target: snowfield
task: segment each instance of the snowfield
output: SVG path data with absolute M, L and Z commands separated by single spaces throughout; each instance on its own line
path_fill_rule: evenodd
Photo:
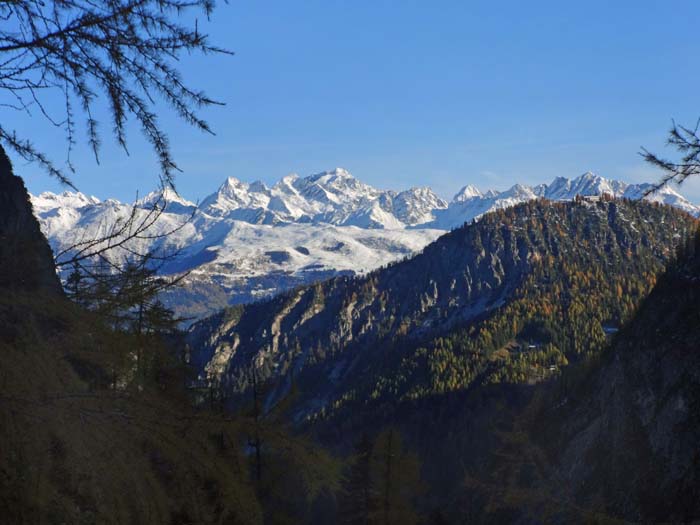
M 553 200 L 572 200 L 576 195 L 595 196 L 607 193 L 617 197 L 641 199 L 649 184 L 631 185 L 587 173 L 572 180 L 560 177 L 550 183 L 533 187 L 517 184 L 505 191 L 481 191 L 473 186 L 464 186 L 448 204 L 427 187 L 397 192 L 376 189 L 359 181 L 344 169 L 338 169 L 305 177 L 290 174 L 270 188 L 261 182 L 247 183 L 231 177 L 197 206 L 168 189 L 162 194 L 168 204 L 152 232 L 167 232 L 187 223 L 167 239 L 136 241 L 138 249 L 157 248 L 166 251 L 181 250 L 179 258 L 164 268 L 167 273 L 190 272 L 183 289 L 172 293 L 166 300 L 181 313 L 200 318 L 226 305 L 255 300 L 293 287 L 342 274 L 363 273 L 415 253 L 447 231 L 479 218 L 484 213 L 541 197 Z M 78 193 L 47 193 L 32 197 L 34 210 L 54 251 L 58 252 L 78 242 L 104 234 L 117 221 L 126 219 L 135 206 L 140 214 L 160 198 L 161 192 L 154 192 L 131 204 L 109 199 L 104 201 Z M 671 188 L 665 188 L 646 199 L 678 207 L 697 216 L 700 209 Z

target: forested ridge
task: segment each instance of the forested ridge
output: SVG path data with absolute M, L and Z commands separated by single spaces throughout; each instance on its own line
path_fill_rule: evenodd
M 358 278 L 340 278 L 288 293 L 269 301 L 229 309 L 194 326 L 189 336 L 190 345 L 196 349 L 195 364 L 230 397 L 249 389 L 251 371 L 274 384 L 270 402 L 294 381 L 302 391 L 298 411 L 311 420 L 323 420 L 336 414 L 350 426 L 349 416 L 357 408 L 418 399 L 493 383 L 535 383 L 557 374 L 569 363 L 598 352 L 612 333 L 627 321 L 654 284 L 657 275 L 696 225 L 693 217 L 668 207 L 628 201 L 558 203 L 540 200 L 488 214 L 479 221 L 449 233 L 428 247 L 418 256 Z
M 599 355 L 572 366 L 563 376 L 527 393 L 525 402 L 500 421 L 490 453 L 483 456 L 480 465 L 464 475 L 463 486 L 444 507 L 452 509 L 449 521 L 459 520 L 470 508 L 478 523 L 539 521 L 562 523 L 695 523 L 700 515 L 697 441 L 700 436 L 698 413 L 700 393 L 700 235 L 696 234 L 681 249 L 636 313 Z

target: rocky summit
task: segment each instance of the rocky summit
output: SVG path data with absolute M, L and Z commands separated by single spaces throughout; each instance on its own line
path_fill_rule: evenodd
M 477 219 L 486 213 L 539 198 L 561 201 L 572 200 L 578 195 L 594 199 L 605 194 L 619 198 L 644 199 L 669 204 L 697 216 L 700 209 L 670 187 L 645 198 L 646 184 L 628 184 L 587 173 L 571 180 L 560 177 L 547 184 L 532 186 L 517 184 L 504 191 L 482 190 L 466 185 L 448 203 L 426 187 L 399 191 L 379 190 L 360 181 L 342 168 L 305 177 L 288 175 L 270 187 L 259 181 L 250 183 L 230 177 L 213 193 L 196 205 L 171 190 L 152 193 L 130 204 L 110 199 L 104 201 L 78 193 L 43 193 L 31 199 L 42 229 L 56 252 L 83 240 L 98 237 L 106 226 L 128 217 L 134 206 L 145 209 L 161 199 L 167 203 L 166 211 L 152 228 L 154 233 L 170 231 L 185 223 L 177 232 L 163 239 L 139 239 L 139 249 L 150 246 L 168 252 L 180 251 L 177 259 L 162 269 L 169 274 L 190 271 L 182 288 L 167 295 L 166 302 L 182 315 L 201 318 L 229 305 L 255 301 L 283 291 L 338 275 L 362 274 L 417 253 L 444 233 Z

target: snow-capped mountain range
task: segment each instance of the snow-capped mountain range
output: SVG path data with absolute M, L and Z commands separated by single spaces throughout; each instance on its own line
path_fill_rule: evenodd
M 297 175 L 288 175 L 270 188 L 261 182 L 246 183 L 230 177 L 219 188 L 217 192 L 204 199 L 199 208 L 204 213 L 213 217 L 226 218 L 259 224 L 299 223 L 330 224 L 338 226 L 355 226 L 363 228 L 379 228 L 396 229 L 423 224 L 433 220 L 432 211 L 447 208 L 448 204 L 427 188 L 414 188 L 399 193 L 395 192 L 378 190 L 359 181 L 345 170 L 338 168 L 332 171 L 301 178 Z
M 465 186 L 447 203 L 427 187 L 413 188 L 400 192 L 377 189 L 361 182 L 344 169 L 337 169 L 305 177 L 289 175 L 270 187 L 259 181 L 249 183 L 230 177 L 212 194 L 196 206 L 169 189 L 162 195 L 169 204 L 153 229 L 166 232 L 191 218 L 187 224 L 167 239 L 155 241 L 143 239 L 138 243 L 159 242 L 165 250 L 177 248 L 183 252 L 181 258 L 166 269 L 171 272 L 190 271 L 185 288 L 168 299 L 183 312 L 196 316 L 205 315 L 227 304 L 249 301 L 296 286 L 343 273 L 365 272 L 416 252 L 445 232 L 477 218 L 487 212 L 541 197 L 553 200 L 570 200 L 577 196 L 599 196 L 603 194 L 634 199 L 643 197 L 648 184 L 629 184 L 586 173 L 574 179 L 557 178 L 549 184 L 541 184 L 533 187 L 517 184 L 505 191 L 481 191 L 473 186 Z M 81 240 L 97 236 L 117 220 L 128 216 L 134 207 L 146 209 L 161 197 L 161 192 L 154 192 L 130 205 L 110 199 L 104 201 L 78 193 L 47 193 L 31 197 L 35 213 L 54 250 L 61 250 Z M 645 198 L 677 207 L 697 216 L 700 209 L 668 186 Z

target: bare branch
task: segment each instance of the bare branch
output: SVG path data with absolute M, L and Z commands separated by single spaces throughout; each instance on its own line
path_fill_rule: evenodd
M 120 259 L 119 251 L 125 252 L 127 260 L 129 254 L 142 257 L 146 254 L 139 254 L 132 246 L 136 240 L 154 240 L 167 238 L 181 230 L 193 219 L 196 208 L 178 224 L 168 230 L 157 232 L 153 231 L 153 228 L 167 208 L 168 203 L 162 190 L 157 200 L 147 207 L 143 208 L 133 205 L 126 219 L 116 221 L 108 227 L 104 235 L 77 242 L 57 252 L 55 256 L 55 264 L 58 269 L 72 266 L 87 260 L 93 260 L 108 253 L 112 253 L 111 259 Z M 151 259 L 162 260 L 162 256 L 151 255 Z M 171 255 L 166 256 L 171 259 Z
M 645 196 L 656 192 L 665 186 L 673 182 L 681 184 L 690 177 L 700 175 L 700 138 L 698 134 L 700 127 L 700 118 L 693 128 L 682 126 L 673 121 L 667 141 L 668 145 L 673 147 L 681 154 L 681 158 L 675 161 L 658 156 L 643 147 L 640 153 L 645 161 L 665 172 L 660 180 L 646 191 Z
M 82 113 L 88 142 L 98 164 L 101 145 L 100 123 L 95 117 L 95 104 L 98 99 L 106 99 L 110 114 L 112 133 L 117 143 L 127 152 L 126 122 L 130 116 L 136 119 L 159 159 L 161 184 L 173 187 L 175 173 L 179 170 L 173 158 L 169 141 L 160 125 L 153 108 L 158 99 L 165 101 L 185 122 L 204 132 L 212 132 L 207 122 L 197 115 L 199 109 L 220 103 L 185 84 L 176 65 L 182 53 L 231 53 L 226 50 L 209 44 L 207 36 L 201 33 L 196 18 L 186 26 L 177 23 L 184 13 L 199 9 L 208 17 L 214 7 L 212 0 L 55 0 L 48 2 L 37 0 L 0 1 L 0 15 L 8 29 L 0 30 L 0 89 L 16 99 L 17 103 L 3 102 L 0 106 L 7 109 L 26 111 L 34 104 L 49 124 L 63 129 L 66 141 L 66 165 L 72 172 L 71 153 L 76 142 L 76 112 Z M 0 128 L 0 142 L 27 160 L 38 163 L 52 176 L 72 187 L 69 177 L 39 150 L 14 130 Z M 43 101 L 49 92 L 58 92 L 64 101 L 61 117 L 50 115 Z

